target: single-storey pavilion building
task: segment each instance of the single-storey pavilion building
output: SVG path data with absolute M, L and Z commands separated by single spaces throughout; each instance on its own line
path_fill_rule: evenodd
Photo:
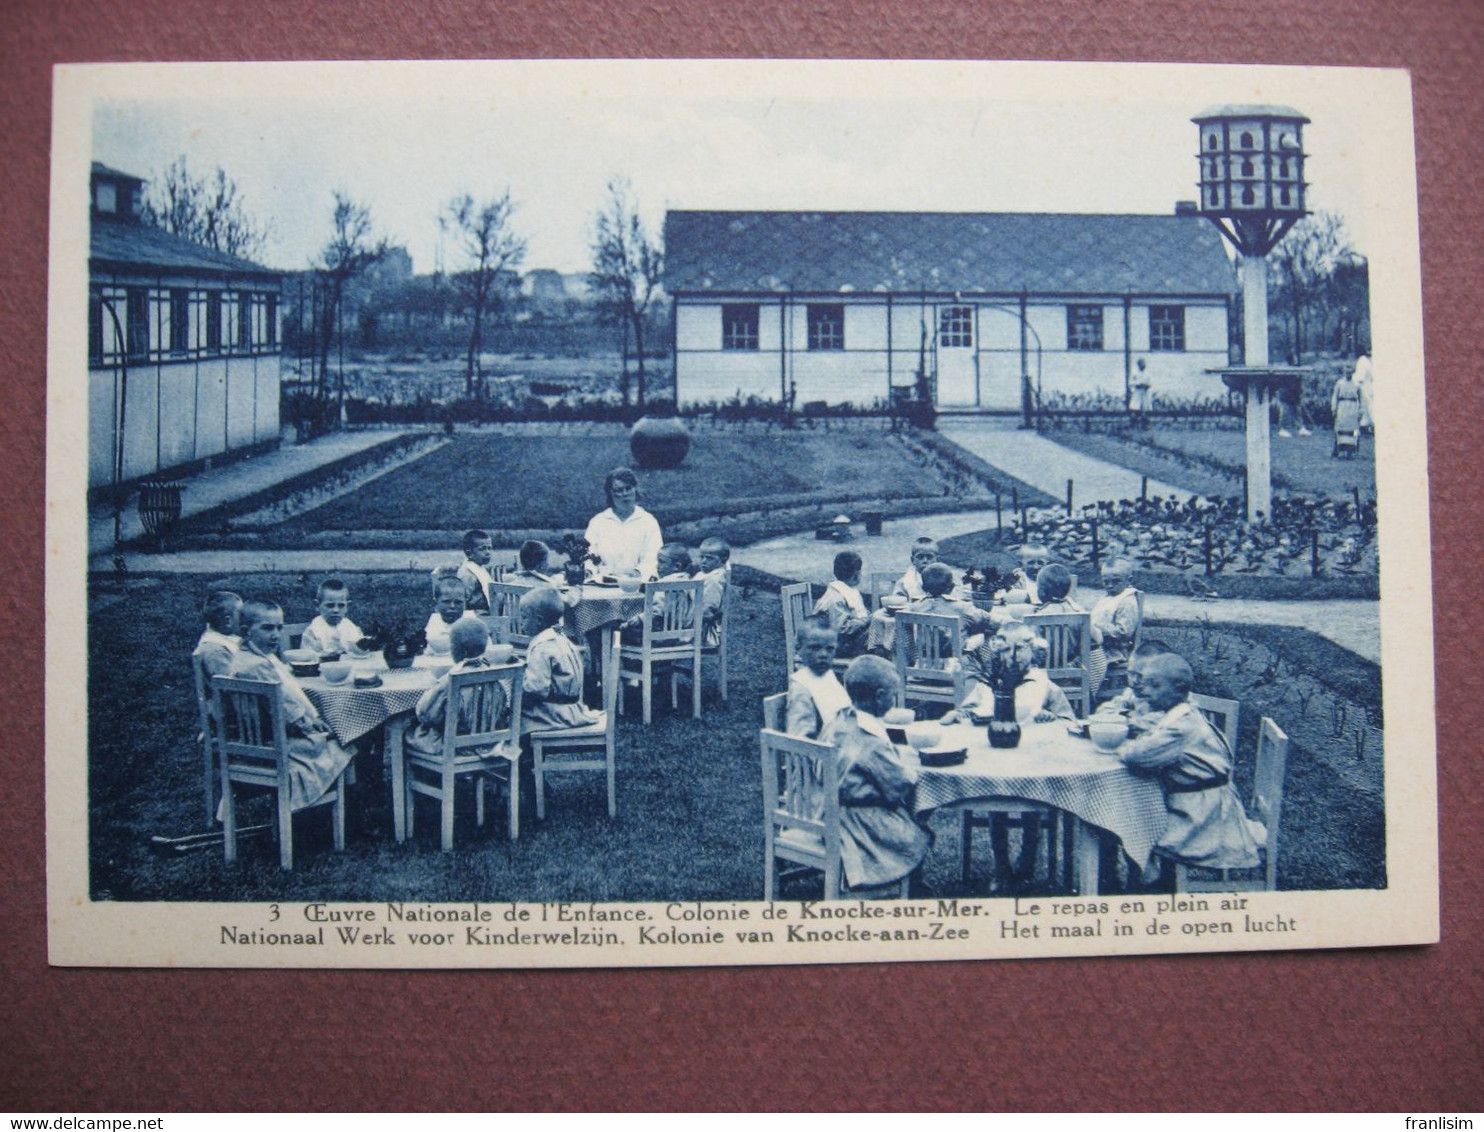
M 89 487 L 95 488 L 183 470 L 221 456 L 278 444 L 281 367 L 279 320 L 282 276 L 264 266 L 178 237 L 140 220 L 143 180 L 93 162 L 91 184 L 88 327 L 89 341 Z
M 1075 403 L 1097 395 L 1126 401 L 1141 359 L 1155 398 L 1212 397 L 1225 392 L 1207 370 L 1229 364 L 1236 274 L 1217 231 L 1183 203 L 1170 215 L 980 213 L 669 211 L 665 222 L 666 289 L 674 301 L 674 351 L 677 399 L 682 406 L 750 397 L 836 404 L 885 404 L 893 389 L 914 386 L 921 371 L 939 408 L 1019 411 L 1025 386 L 1047 403 Z

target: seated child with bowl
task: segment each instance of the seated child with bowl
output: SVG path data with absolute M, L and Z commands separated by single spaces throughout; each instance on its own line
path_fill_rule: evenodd
M 812 739 L 819 737 L 824 729 L 841 711 L 850 706 L 849 697 L 833 670 L 838 636 L 825 617 L 817 616 L 806 619 L 798 630 L 796 649 L 801 666 L 792 672 L 789 679 L 785 711 L 785 732 L 791 735 Z
M 416 725 L 408 730 L 404 742 L 407 750 L 429 756 L 436 756 L 442 751 L 449 701 L 449 688 L 453 675 L 492 667 L 484 657 L 489 641 L 488 631 L 478 617 L 470 615 L 456 620 L 449 630 L 448 637 L 454 664 L 419 700 L 415 708 Z M 475 728 L 473 696 L 466 696 L 458 706 L 460 730 L 469 731 Z M 501 716 L 508 714 L 508 706 L 503 700 L 492 705 L 486 702 L 487 718 L 478 722 L 481 729 L 498 725 Z M 482 757 L 491 758 L 503 752 L 493 748 L 479 752 Z M 497 687 L 490 693 L 503 697 L 503 690 Z
M 365 634 L 347 615 L 350 599 L 349 588 L 343 580 L 333 577 L 322 580 L 317 589 L 317 614 L 302 635 L 301 647 L 323 656 L 335 656 L 349 654 L 359 656 L 365 655 L 359 643 Z
M 812 610 L 812 614 L 826 616 L 837 635 L 837 655 L 841 657 L 855 657 L 864 652 L 867 646 L 870 616 L 859 590 L 863 563 L 858 552 L 840 551 L 834 558 L 833 569 L 834 577 Z
M 1044 669 L 1036 665 L 1037 638 L 1031 628 L 1023 623 L 1013 621 L 1000 626 L 984 646 L 966 650 L 965 671 L 970 678 L 964 699 L 943 717 L 942 722 L 975 721 L 991 716 L 994 710 L 994 692 L 989 680 L 989 669 L 997 653 L 1012 669 L 1022 674 L 1014 690 L 1017 721 L 1023 725 L 1073 719 L 1075 715 L 1062 689 L 1052 681 Z
M 477 617 L 466 610 L 466 593 L 463 583 L 457 577 L 441 576 L 434 582 L 435 598 L 435 607 L 425 627 L 428 654 L 439 656 L 448 655 L 451 650 L 450 634 L 453 627 L 461 621 L 478 621 Z

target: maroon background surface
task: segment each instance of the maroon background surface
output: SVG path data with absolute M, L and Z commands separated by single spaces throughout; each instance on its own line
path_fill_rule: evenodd
M 0 651 L 0 688 L 7 690 L 0 850 L 0 1108 L 55 1111 L 370 1108 L 505 1109 L 522 1107 L 1337 1109 L 1484 1109 L 1481 887 L 1484 822 L 1476 722 L 1481 695 L 1477 566 L 1481 504 L 1480 321 L 1484 10 L 1475 0 L 1236 0 L 1229 4 L 1063 0 L 1008 5 L 826 0 L 799 5 L 768 0 L 727 9 L 682 3 L 539 2 L 506 12 L 466 0 L 352 3 L 17 0 L 0 13 L 0 122 L 5 130 L 0 195 L 1 480 L 0 594 L 11 647 Z M 1443 943 L 1427 948 L 1227 956 L 711 970 L 431 973 L 54 970 L 46 966 L 41 712 L 46 249 L 51 63 L 85 61 L 584 56 L 588 55 L 1086 59 L 1401 66 L 1414 72 L 1427 352 L 1438 655 Z

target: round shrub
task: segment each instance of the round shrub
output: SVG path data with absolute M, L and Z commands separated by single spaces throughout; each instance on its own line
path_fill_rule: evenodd
M 680 466 L 689 452 L 690 436 L 684 424 L 676 417 L 652 417 L 646 416 L 635 422 L 630 431 L 630 447 L 636 465 L 642 469 L 666 469 Z

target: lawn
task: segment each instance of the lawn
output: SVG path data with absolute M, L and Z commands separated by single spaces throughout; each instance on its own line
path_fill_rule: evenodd
M 608 820 L 598 774 L 555 779 L 545 822 L 535 822 L 531 796 L 524 798 L 522 838 L 507 842 L 500 817 L 480 832 L 463 806 L 453 855 L 440 854 L 429 809 L 408 846 L 392 843 L 388 785 L 373 766 L 352 790 L 349 847 L 342 855 L 329 851 L 327 817 L 311 814 L 298 822 L 295 871 L 281 874 L 270 845 L 249 841 L 237 865 L 225 867 L 218 850 L 160 856 L 147 846 L 149 835 L 195 832 L 204 826 L 188 653 L 197 635 L 192 614 L 205 591 L 223 586 L 279 600 L 291 621 L 308 617 L 317 576 L 177 576 L 97 582 L 90 597 L 89 756 L 91 890 L 96 900 L 618 900 L 755 899 L 761 896 L 762 827 L 757 745 L 760 698 L 785 687 L 781 618 L 776 592 L 748 586 L 741 570 L 733 611 L 732 696 L 724 707 L 710 691 L 702 721 L 660 710 L 648 729 L 631 714 L 619 723 L 619 817 Z M 1378 704 L 1379 674 L 1359 661 L 1340 665 L 1327 643 L 1301 631 L 1249 631 L 1234 627 L 1160 628 L 1197 666 L 1203 690 L 1242 696 L 1246 751 L 1259 714 L 1271 714 L 1292 736 L 1281 884 L 1290 888 L 1365 887 L 1385 884 Z M 357 620 L 421 620 L 428 606 L 425 574 L 349 576 Z M 942 814 L 925 878 L 929 891 L 948 896 L 982 891 L 984 864 L 967 885 L 958 878 L 958 822 Z M 802 882 L 784 892 L 786 898 L 817 897 L 819 885 Z
M 457 530 L 472 526 L 492 528 L 584 529 L 589 518 L 606 505 L 601 485 L 608 470 L 633 463 L 625 431 L 617 426 L 584 426 L 562 436 L 461 432 L 450 445 L 282 526 L 286 535 L 331 531 Z M 642 503 L 665 524 L 756 509 L 830 501 L 945 497 L 961 482 L 948 467 L 902 437 L 874 427 L 786 431 L 765 427 L 716 429 L 698 425 L 687 460 L 679 469 L 640 472 Z
M 1242 470 L 1245 466 L 1245 433 L 1241 430 L 1192 428 L 1161 424 L 1145 429 L 1106 434 L 1085 434 L 1071 429 L 1048 431 L 1045 436 L 1067 447 L 1200 494 L 1240 494 Z M 1274 488 L 1310 497 L 1348 496 L 1356 486 L 1366 498 L 1375 494 L 1374 437 L 1363 437 L 1359 455 L 1349 459 L 1331 458 L 1332 434 L 1328 429 L 1318 429 L 1310 436 L 1279 437 L 1275 428 L 1270 442 Z

